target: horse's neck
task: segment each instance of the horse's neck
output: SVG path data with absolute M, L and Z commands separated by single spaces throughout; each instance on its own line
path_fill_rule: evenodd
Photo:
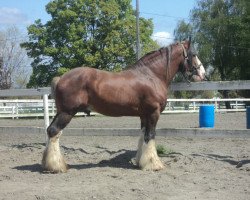
M 138 69 L 144 71 L 143 68 L 148 68 L 152 72 L 159 78 L 168 86 L 174 77 L 178 70 L 181 60 L 179 54 L 180 54 L 180 50 L 177 46 L 171 47 L 173 46 L 170 46 L 166 48 L 163 48 L 150 54 L 149 54 L 142 58 L 135 64 L 134 68 L 138 70 Z
M 167 85 L 169 85 L 178 71 L 178 64 L 172 62 L 171 64 L 170 62 L 170 66 L 167 67 L 166 75 L 166 79 Z
M 178 47 L 173 47 L 175 48 L 169 48 L 168 64 L 166 72 L 166 75 L 167 85 L 169 85 L 178 71 L 179 70 L 179 66 L 181 61 L 181 59 L 179 55 L 180 53 Z
M 162 49 L 159 50 L 147 55 L 139 60 L 136 64 L 136 68 L 145 68 L 150 69 L 150 71 L 156 75 L 159 78 L 165 81 L 166 77 L 165 78 L 166 70 L 166 69 L 168 65 L 168 59 L 166 55 L 166 50 L 162 48 Z

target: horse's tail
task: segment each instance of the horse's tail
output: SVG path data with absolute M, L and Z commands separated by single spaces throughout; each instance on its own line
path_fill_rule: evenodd
M 51 83 L 51 97 L 55 99 L 56 97 L 56 91 L 55 93 L 57 85 L 60 79 L 60 77 L 54 77 Z

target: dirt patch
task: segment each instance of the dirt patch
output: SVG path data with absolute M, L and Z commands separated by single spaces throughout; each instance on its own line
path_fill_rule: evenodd
M 0 138 L 0 199 L 66 199 L 100 199 L 105 200 L 122 199 L 126 200 L 131 199 L 145 200 L 160 199 L 180 200 L 193 199 L 200 199 L 241 200 L 250 199 L 250 138 L 200 137 L 157 137 L 157 143 L 163 145 L 169 149 L 171 153 L 161 158 L 166 165 L 166 169 L 158 172 L 152 172 L 142 171 L 132 164 L 131 159 L 135 156 L 138 139 L 137 137 L 113 136 L 107 136 L 103 137 L 99 136 L 61 136 L 61 149 L 67 161 L 71 168 L 68 173 L 60 174 L 53 174 L 43 173 L 40 164 L 42 153 L 45 147 L 44 142 L 44 135 L 19 133 L 20 134 L 7 134 L 1 133 Z

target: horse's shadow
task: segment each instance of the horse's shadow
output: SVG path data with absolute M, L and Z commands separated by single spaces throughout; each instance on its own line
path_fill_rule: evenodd
M 69 168 L 71 169 L 75 169 L 79 170 L 93 168 L 101 168 L 108 167 L 117 168 L 132 169 L 136 169 L 137 167 L 133 164 L 131 160 L 135 157 L 136 153 L 136 151 L 127 150 L 123 150 L 124 152 L 108 160 L 103 160 L 98 163 L 77 164 L 69 164 Z M 29 165 L 25 165 L 17 166 L 12 169 L 14 169 L 22 171 L 39 172 L 42 173 L 46 173 L 48 172 L 44 172 L 41 165 L 37 163 L 35 164 Z
M 103 160 L 98 163 L 94 163 L 80 164 L 69 165 L 70 168 L 79 170 L 83 169 L 96 168 L 108 167 L 117 168 L 130 169 L 134 169 L 137 167 L 133 164 L 132 159 L 133 158 L 134 158 L 136 154 L 136 151 L 127 150 L 123 150 L 124 152 L 112 158 L 107 160 Z
M 12 169 L 15 169 L 20 171 L 24 171 L 37 172 L 42 172 L 43 170 L 42 171 L 42 166 L 40 164 L 36 163 L 37 164 L 27 165 L 17 166 Z
M 206 157 L 210 159 L 212 159 L 218 161 L 229 163 L 231 165 L 236 166 L 236 168 L 239 168 L 243 166 L 243 165 L 250 164 L 250 160 L 233 160 L 233 157 L 231 156 L 223 156 L 215 154 L 192 154 L 192 156 L 197 157 Z

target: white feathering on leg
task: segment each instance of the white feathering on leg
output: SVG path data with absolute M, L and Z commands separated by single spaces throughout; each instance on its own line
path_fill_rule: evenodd
M 155 140 L 151 139 L 148 143 L 143 142 L 143 144 L 141 150 L 141 156 L 139 160 L 139 167 L 143 170 L 152 170 L 156 171 L 164 169 L 164 166 L 157 154 L 156 148 L 155 145 Z
M 59 143 L 59 138 L 62 133 L 60 131 L 55 137 L 49 138 L 47 143 L 46 148 L 43 154 L 42 164 L 42 168 L 43 166 L 44 170 L 49 171 L 54 173 L 65 172 L 67 171 L 68 167 L 61 153 Z

